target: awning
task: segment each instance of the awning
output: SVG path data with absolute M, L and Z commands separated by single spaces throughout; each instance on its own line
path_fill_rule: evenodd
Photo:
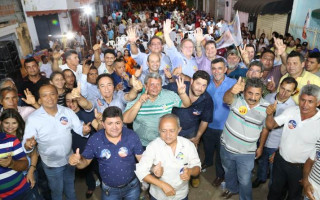
M 293 2 L 295 0 L 238 0 L 234 6 L 234 10 L 238 10 L 243 12 L 255 14 L 281 14 L 288 13 L 292 10 Z
M 38 16 L 47 15 L 54 14 L 58 14 L 63 12 L 67 12 L 69 10 L 47 10 L 45 11 L 26 11 L 27 16 L 29 17 Z

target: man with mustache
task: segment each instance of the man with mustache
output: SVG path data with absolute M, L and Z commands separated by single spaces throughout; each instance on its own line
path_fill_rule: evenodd
M 230 108 L 230 112 L 221 137 L 221 145 L 220 154 L 222 161 L 222 165 L 225 171 L 225 180 L 227 190 L 221 195 L 226 199 L 230 198 L 233 194 L 239 193 L 241 199 L 252 200 L 252 192 L 251 173 L 254 166 L 254 160 L 261 156 L 266 139 L 268 135 L 268 130 L 264 127 L 264 123 L 266 116 L 266 109 L 269 104 L 262 97 L 263 82 L 258 78 L 249 79 L 244 83 L 241 77 L 240 77 L 235 85 L 224 94 L 224 103 L 228 104 Z M 260 143 L 258 149 L 256 144 L 260 137 Z
M 240 57 L 238 51 L 234 49 L 227 51 L 227 65 L 228 69 L 226 73 L 229 78 L 232 78 L 239 79 L 239 77 L 246 77 L 247 69 L 245 65 L 241 62 L 240 61 Z

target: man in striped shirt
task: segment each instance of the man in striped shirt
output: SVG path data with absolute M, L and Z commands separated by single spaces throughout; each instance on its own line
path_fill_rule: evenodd
M 161 76 L 157 73 L 149 73 L 145 79 L 145 90 L 133 101 L 128 103 L 124 115 L 124 123 L 133 123 L 133 129 L 138 135 L 141 141 L 143 146 L 145 147 L 153 140 L 159 136 L 158 129 L 159 120 L 161 116 L 171 113 L 173 107 L 188 107 L 192 104 L 186 92 L 186 86 L 183 81 L 183 79 L 178 79 L 177 82 L 178 91 L 178 95 L 174 92 L 162 88 L 162 80 Z
M 262 98 L 263 82 L 258 78 L 248 79 L 245 84 L 241 76 L 235 85 L 225 93 L 223 101 L 230 106 L 230 112 L 221 137 L 221 148 L 220 153 L 223 167 L 225 171 L 225 180 L 227 189 L 222 195 L 226 200 L 239 191 L 240 199 L 252 200 L 252 195 L 251 172 L 254 166 L 254 159 L 260 157 L 262 153 L 264 145 L 268 135 L 268 130 L 264 127 L 266 115 L 266 108 L 269 104 Z M 257 150 L 257 142 L 260 137 L 260 143 Z
M 34 189 L 31 189 L 29 184 L 21 171 L 27 170 L 28 166 L 28 161 L 25 154 L 23 150 L 20 141 L 16 137 L 12 135 L 8 135 L 4 133 L 0 133 L 0 199 L 7 200 L 15 199 L 16 200 L 36 200 L 40 199 L 38 192 Z M 35 167 L 34 165 L 30 167 Z

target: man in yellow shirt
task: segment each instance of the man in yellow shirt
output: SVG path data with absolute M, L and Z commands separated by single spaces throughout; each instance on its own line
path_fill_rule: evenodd
M 320 87 L 320 78 L 314 74 L 313 74 L 309 72 L 304 69 L 305 64 L 304 57 L 300 53 L 293 51 L 288 55 L 286 66 L 287 72 L 280 80 L 280 82 L 285 78 L 289 76 L 295 78 L 298 83 L 297 91 L 292 97 L 296 104 L 298 104 L 299 94 L 300 89 L 305 85 L 310 84 L 314 84 Z M 278 90 L 279 92 L 279 87 Z

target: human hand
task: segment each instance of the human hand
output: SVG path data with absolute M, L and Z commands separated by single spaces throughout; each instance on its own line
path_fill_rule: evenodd
M 277 55 L 283 55 L 281 54 L 285 53 L 286 48 L 286 44 L 284 44 L 282 39 L 278 38 L 274 38 L 276 37 L 272 38 L 274 39 L 274 44 L 276 51 Z
M 74 166 L 80 163 L 80 161 L 81 157 L 79 148 L 77 148 L 76 151 L 76 153 L 72 154 L 69 158 L 69 164 L 72 166 Z
M 239 78 L 236 84 L 232 87 L 231 92 L 231 93 L 235 95 L 241 93 L 239 92 L 243 92 L 245 87 L 245 83 L 243 79 L 241 78 L 243 77 L 239 77 Z
M 30 137 L 32 138 L 26 139 L 26 142 L 24 146 L 25 146 L 25 149 L 29 151 L 30 150 L 32 150 L 37 143 L 35 139 L 35 136 Z
M 178 77 L 180 78 L 176 79 L 177 87 L 177 91 L 179 95 L 185 94 L 186 92 L 186 86 L 184 82 L 184 78 L 182 77 Z
M 26 97 L 27 98 L 22 98 L 22 99 L 25 103 L 30 105 L 34 105 L 36 102 L 34 95 L 30 92 L 28 88 L 25 90 L 24 89 L 24 93 Z
M 1 158 L 0 161 L 0 166 L 6 168 L 10 167 L 11 166 L 13 162 L 11 154 L 6 158 Z
M 205 38 L 203 34 L 203 30 L 201 28 L 197 28 L 194 33 L 194 36 L 196 40 L 197 44 L 200 44 Z
M 153 167 L 153 173 L 156 177 L 160 178 L 163 174 L 163 167 L 161 165 L 161 161 L 159 161 L 159 163 Z
M 164 21 L 163 26 L 163 32 L 166 36 L 166 34 L 170 34 L 172 32 L 173 28 L 171 28 L 171 20 L 170 19 L 166 19 L 166 21 Z
M 273 115 L 273 113 L 275 113 L 277 106 L 277 99 L 274 103 L 269 105 L 266 110 L 267 115 Z
M 135 28 L 131 27 L 127 30 L 127 34 L 128 40 L 131 44 L 136 42 L 139 38 L 137 35 L 136 30 Z
M 183 170 L 183 172 L 184 173 L 180 174 L 180 179 L 184 181 L 186 181 L 190 180 L 190 175 L 191 177 L 190 173 L 191 173 L 190 169 L 185 166 Z
M 143 89 L 143 85 L 140 80 L 136 80 L 138 79 L 134 76 L 132 76 L 131 81 L 133 89 L 137 92 L 141 91 Z
M 162 191 L 164 192 L 166 196 L 174 196 L 176 194 L 175 190 L 172 186 L 165 182 L 162 182 L 161 187 Z

